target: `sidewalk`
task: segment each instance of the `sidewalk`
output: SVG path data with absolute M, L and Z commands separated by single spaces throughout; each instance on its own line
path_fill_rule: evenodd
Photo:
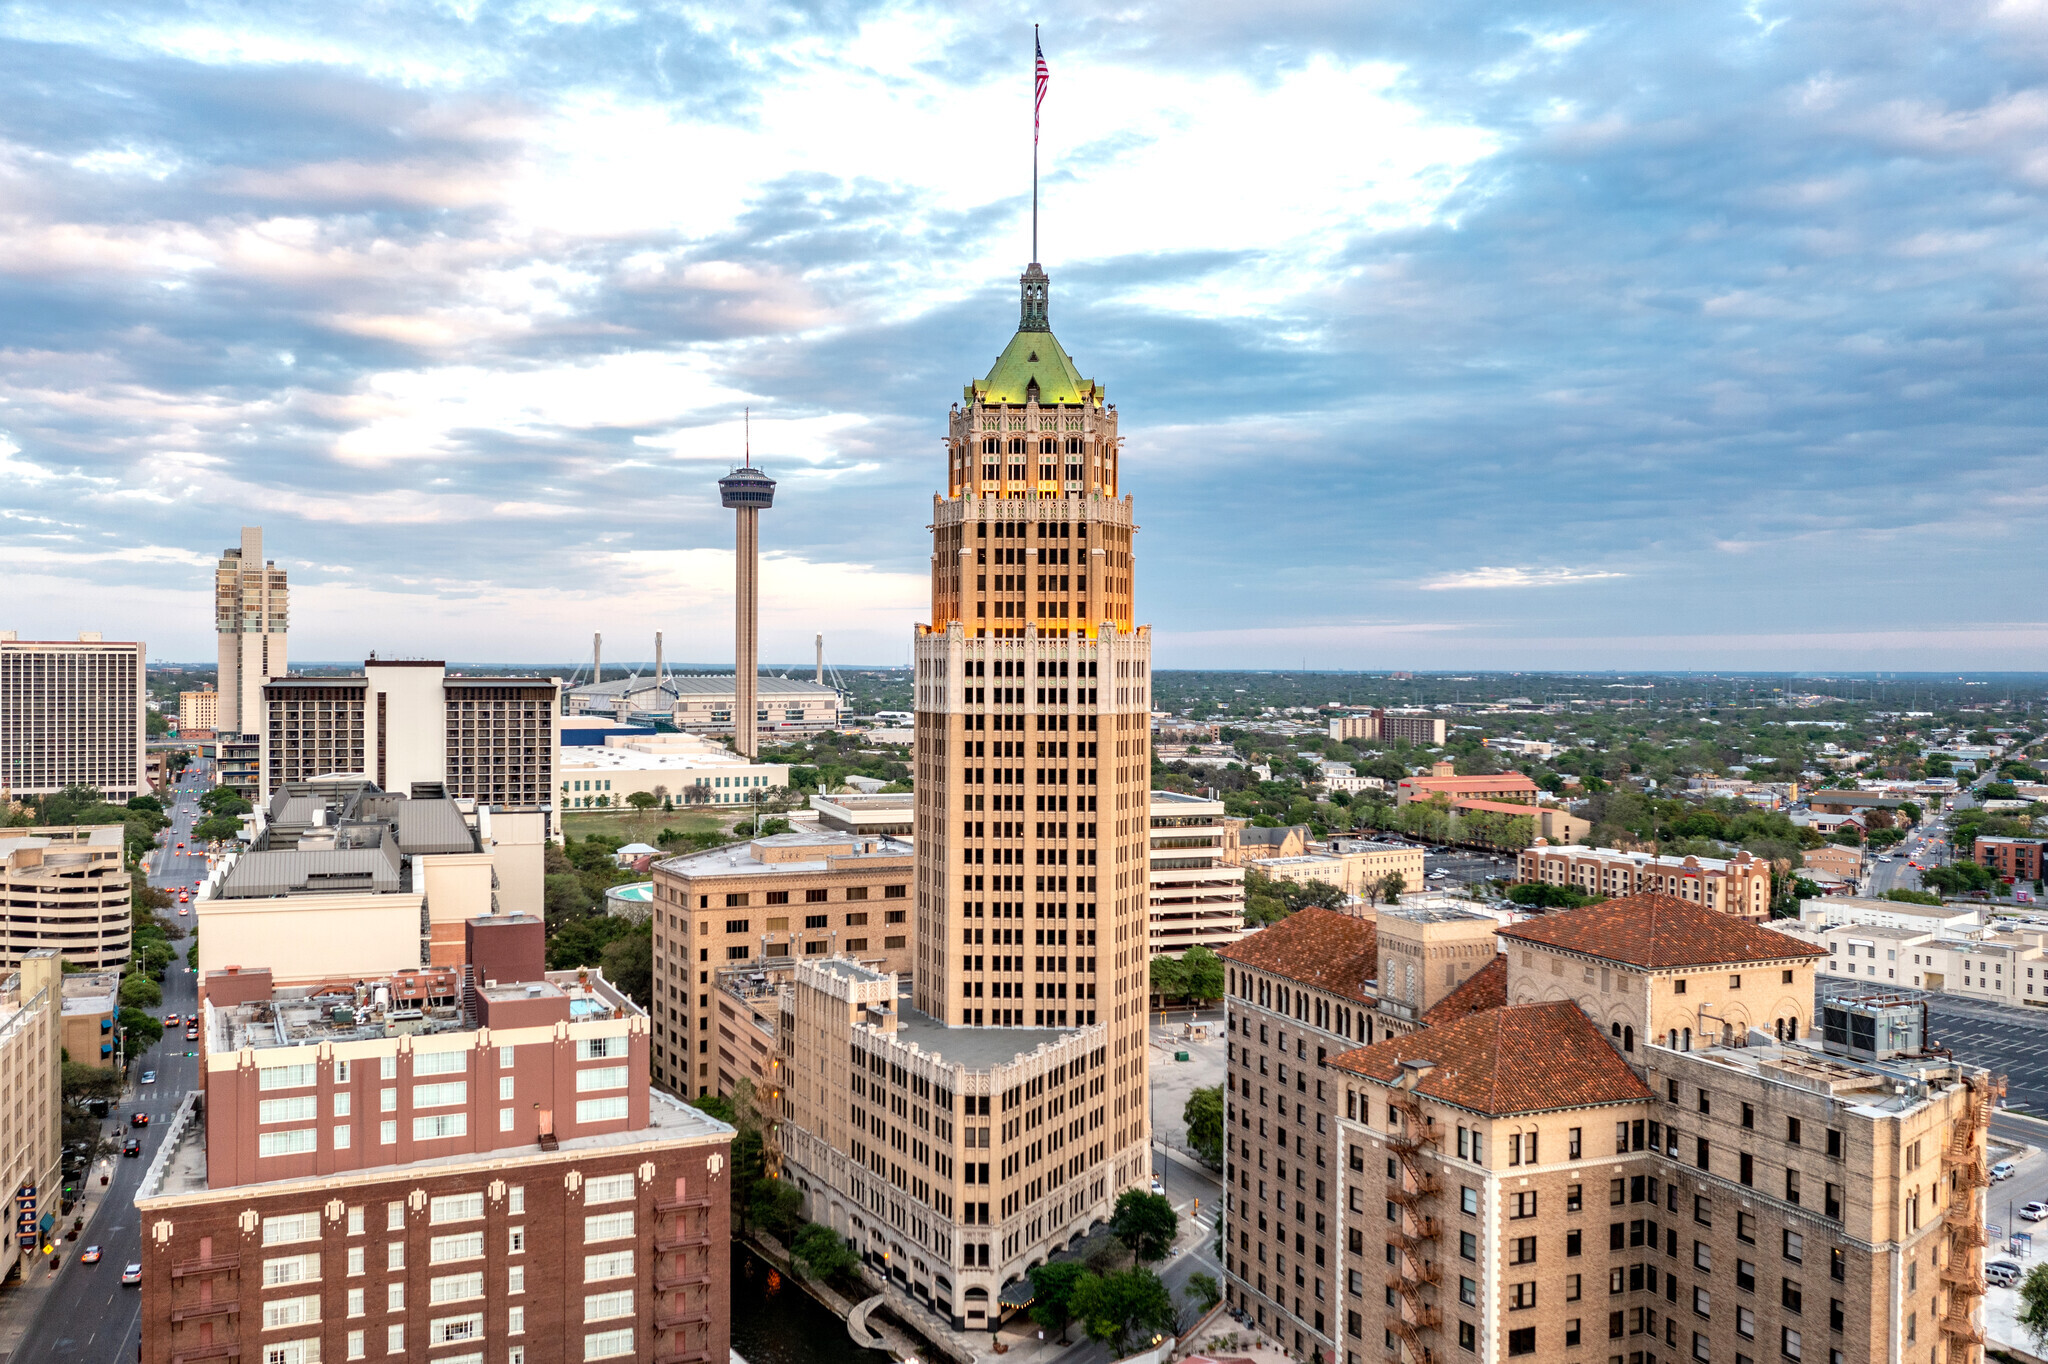
M 0 1363 L 9 1360 L 40 1311 L 47 1295 L 60 1276 L 77 1272 L 77 1258 L 87 1245 L 94 1244 L 94 1218 L 114 1190 L 112 1176 L 118 1155 L 102 1155 L 88 1168 L 83 1178 L 80 1197 L 68 1217 L 62 1216 L 52 1229 L 56 1250 L 48 1257 L 36 1251 L 22 1261 L 22 1279 L 10 1287 L 0 1288 Z M 111 1116 L 102 1123 L 102 1139 L 110 1139 L 124 1125 L 119 1118 Z M 75 1242 L 62 1239 L 73 1220 L 82 1218 L 85 1226 Z M 109 1175 L 109 1184 L 103 1187 L 98 1180 L 102 1169 Z M 49 1261 L 60 1262 L 55 1272 L 50 1272 Z M 122 1104 L 133 1101 L 124 1093 Z

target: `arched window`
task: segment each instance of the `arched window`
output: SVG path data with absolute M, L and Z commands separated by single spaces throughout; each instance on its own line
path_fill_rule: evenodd
M 1682 1050 L 1689 1052 L 1692 1048 L 1692 1036 L 1690 1027 L 1682 1030 L 1682 1039 L 1683 1043 Z
M 1611 1033 L 1614 1038 L 1619 1039 L 1622 1033 L 1622 1025 L 1618 1022 L 1611 1024 Z
M 1798 1019 L 1796 1013 L 1787 1017 L 1787 1027 L 1786 1040 L 1798 1040 L 1800 1035 Z
M 1623 1027 L 1623 1051 L 1632 1053 L 1634 1040 L 1632 1025 Z

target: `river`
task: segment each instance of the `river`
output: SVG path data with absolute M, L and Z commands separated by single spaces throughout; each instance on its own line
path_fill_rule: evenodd
M 735 1243 L 732 1252 L 731 1296 L 731 1348 L 752 1364 L 892 1364 L 888 1353 L 853 1345 L 846 1323 L 740 1243 Z

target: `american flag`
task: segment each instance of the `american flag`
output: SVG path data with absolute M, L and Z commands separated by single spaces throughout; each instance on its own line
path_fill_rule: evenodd
M 1034 34 L 1034 44 L 1036 52 L 1034 110 L 1034 145 L 1038 143 L 1040 114 L 1049 79 L 1049 71 L 1042 49 L 1042 44 Z

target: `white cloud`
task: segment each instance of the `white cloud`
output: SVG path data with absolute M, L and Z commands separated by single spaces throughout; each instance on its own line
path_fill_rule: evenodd
M 1421 590 L 1488 589 L 1542 587 L 1625 577 L 1629 575 L 1617 572 L 1566 568 L 1478 567 L 1444 574 L 1418 584 Z

